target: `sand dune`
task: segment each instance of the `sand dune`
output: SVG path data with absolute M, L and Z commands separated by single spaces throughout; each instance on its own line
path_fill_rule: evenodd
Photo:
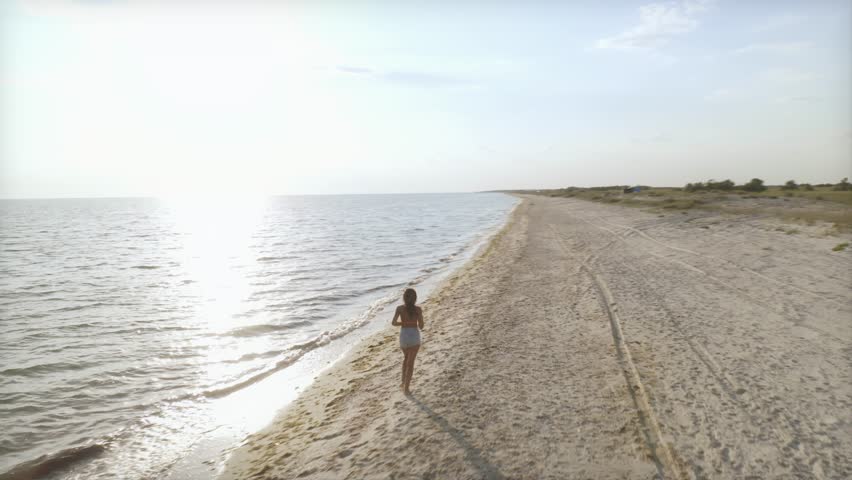
M 409 398 L 399 392 L 400 351 L 392 328 L 368 340 L 311 387 L 267 429 L 250 437 L 228 462 L 223 478 L 396 478 L 525 478 L 852 478 L 852 251 L 832 252 L 839 238 L 822 236 L 818 227 L 800 227 L 796 235 L 780 232 L 772 220 L 698 212 L 661 215 L 580 200 L 528 197 L 493 243 L 452 279 L 425 305 L 426 331 Z

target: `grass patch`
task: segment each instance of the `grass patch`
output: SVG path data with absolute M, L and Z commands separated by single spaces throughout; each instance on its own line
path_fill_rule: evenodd
M 667 203 L 662 207 L 665 209 L 669 209 L 688 210 L 694 208 L 699 202 L 698 201 L 689 199 L 685 200 L 678 200 L 670 199 L 673 201 Z
M 833 223 L 838 233 L 852 230 L 852 208 L 837 208 L 836 203 L 852 207 L 852 191 L 835 191 L 832 186 L 816 186 L 811 190 L 801 188 L 793 192 L 783 189 L 779 186 L 768 186 L 767 190 L 759 192 L 708 190 L 688 192 L 682 188 L 668 187 L 644 187 L 640 193 L 623 193 L 624 186 L 609 186 L 588 188 L 574 187 L 544 190 L 519 190 L 507 192 L 543 195 L 558 198 L 573 198 L 629 207 L 643 208 L 654 214 L 683 212 L 698 209 L 733 214 L 756 215 L 769 215 L 786 220 L 812 225 L 816 222 Z M 790 209 L 788 202 L 792 197 L 805 201 L 794 209 Z M 818 202 L 823 205 L 808 205 L 806 201 Z M 742 199 L 756 200 L 758 202 L 742 202 Z
M 788 235 L 791 235 L 800 233 L 801 232 L 797 229 L 793 228 L 794 229 L 789 229 L 784 232 Z
M 832 250 L 837 252 L 845 250 L 849 245 L 849 242 L 845 242 L 841 243 L 832 248 Z

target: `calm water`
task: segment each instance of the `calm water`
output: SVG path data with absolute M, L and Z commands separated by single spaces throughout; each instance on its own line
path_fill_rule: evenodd
M 159 476 L 181 461 L 219 420 L 210 406 L 296 366 L 322 345 L 352 343 L 354 333 L 373 322 L 374 313 L 397 298 L 408 283 L 418 284 L 448 272 L 487 234 L 501 224 L 516 200 L 503 194 L 439 194 L 278 197 L 248 200 L 81 199 L 0 201 L 0 462 L 0 473 L 42 455 L 65 451 L 75 461 L 71 470 L 58 470 L 55 476 L 86 478 L 138 478 Z

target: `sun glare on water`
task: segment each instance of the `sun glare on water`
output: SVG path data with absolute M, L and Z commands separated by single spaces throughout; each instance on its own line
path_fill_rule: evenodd
M 189 282 L 185 294 L 194 304 L 193 324 L 204 331 L 207 342 L 221 334 L 242 326 L 245 321 L 238 316 L 253 291 L 246 271 L 257 261 L 252 246 L 262 222 L 269 198 L 259 196 L 217 197 L 208 195 L 164 198 L 164 205 L 170 211 L 173 227 L 180 238 L 174 260 L 181 265 Z M 252 341 L 230 342 L 221 341 L 220 348 L 207 348 L 207 357 L 202 360 L 206 374 L 205 383 L 212 384 L 224 376 L 222 360 L 235 360 L 264 346 L 256 343 L 269 341 L 260 336 Z

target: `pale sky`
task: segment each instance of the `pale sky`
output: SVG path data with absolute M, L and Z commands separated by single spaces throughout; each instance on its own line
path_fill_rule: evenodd
M 852 8 L 849 1 L 629 1 L 453 2 L 268 2 L 87 0 L 0 1 L 0 197 L 139 196 L 222 192 L 269 194 L 435 192 L 623 184 L 674 186 L 709 179 L 828 182 L 852 175 L 852 100 L 850 96 Z

